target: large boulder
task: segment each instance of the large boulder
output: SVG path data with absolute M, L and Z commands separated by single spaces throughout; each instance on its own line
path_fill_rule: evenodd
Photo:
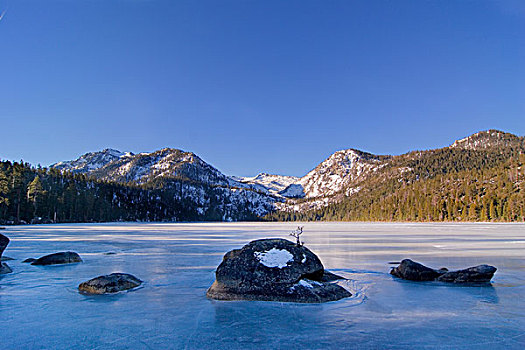
M 496 267 L 488 265 L 477 265 L 479 266 L 471 267 L 466 269 L 455 271 L 448 272 L 444 274 L 437 278 L 438 281 L 446 282 L 459 283 L 489 283 L 497 269 Z
M 0 235 L 0 274 L 6 274 L 12 272 L 11 268 L 6 264 L 1 262 L 3 253 L 10 241 L 9 238 L 1 234 Z
M 209 298 L 221 300 L 257 300 L 314 303 L 338 300 L 352 295 L 349 291 L 338 285 L 327 281 L 336 279 L 340 276 L 327 273 L 325 278 L 324 268 L 318 257 L 307 248 L 283 239 L 263 239 L 251 242 L 240 249 L 233 250 L 225 254 L 222 262 L 216 270 L 216 280 L 206 293 Z
M 74 252 L 68 251 L 66 252 L 60 252 L 44 256 L 37 259 L 32 262 L 31 261 L 31 265 L 40 265 L 44 266 L 48 265 L 65 264 L 82 262 L 81 256 Z
M 78 287 L 79 291 L 89 294 L 102 294 L 115 293 L 135 288 L 141 285 L 142 281 L 132 275 L 123 273 L 113 273 L 109 275 L 105 275 L 97 277 L 85 282 L 81 283 Z
M 403 279 L 415 281 L 433 281 L 435 280 L 443 282 L 462 283 L 486 283 L 490 281 L 497 269 L 495 267 L 487 265 L 481 265 L 461 270 L 453 271 L 449 271 L 445 268 L 438 269 L 440 270 L 430 268 L 409 259 L 405 259 L 396 267 L 392 268 L 390 273 L 395 276 Z

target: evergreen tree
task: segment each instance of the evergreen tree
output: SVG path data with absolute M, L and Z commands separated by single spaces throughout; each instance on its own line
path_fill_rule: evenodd
M 43 189 L 42 184 L 39 177 L 38 174 L 28 186 L 27 191 L 27 198 L 30 203 L 32 203 L 33 207 L 33 216 L 36 216 L 38 208 L 42 201 L 44 194 L 45 196 L 45 192 Z

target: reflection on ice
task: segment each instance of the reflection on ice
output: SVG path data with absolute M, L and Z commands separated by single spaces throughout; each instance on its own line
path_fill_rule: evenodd
M 525 279 L 524 260 L 525 244 L 523 224 L 422 224 L 304 223 L 304 243 L 319 256 L 327 269 L 349 279 L 339 282 L 353 293 L 353 297 L 339 301 L 317 305 L 270 302 L 221 302 L 206 299 L 205 294 L 214 279 L 214 272 L 224 253 L 259 238 L 286 238 L 297 223 L 251 223 L 139 224 L 123 223 L 119 224 L 80 224 L 9 227 L 4 233 L 12 239 L 5 254 L 17 259 L 9 263 L 15 272 L 0 277 L 0 317 L 6 326 L 2 328 L 1 348 L 91 348 L 95 349 L 154 348 L 190 349 L 305 348 L 439 348 L 445 345 L 452 348 L 493 348 L 520 349 L 525 341 Z M 390 262 L 400 261 L 404 258 L 411 258 L 428 266 L 456 269 L 486 263 L 499 267 L 491 286 L 463 286 L 432 282 L 413 282 L 396 279 L 389 274 Z M 112 272 L 132 273 L 146 282 L 140 290 L 109 296 L 87 296 L 79 294 L 76 288 L 81 281 Z M 21 263 L 24 259 L 72 249 L 82 256 L 84 263 L 67 266 L 37 267 Z

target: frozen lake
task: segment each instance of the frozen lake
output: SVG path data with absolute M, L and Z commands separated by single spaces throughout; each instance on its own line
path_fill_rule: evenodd
M 400 224 L 368 223 L 305 223 L 305 245 L 318 255 L 327 269 L 351 279 L 347 284 L 355 294 L 352 298 L 324 304 L 296 304 L 272 302 L 223 302 L 207 300 L 205 293 L 214 280 L 214 272 L 224 253 L 256 239 L 274 237 L 291 239 L 287 234 L 298 225 L 293 223 L 87 224 L 8 227 L 3 233 L 12 240 L 4 254 L 17 260 L 7 262 L 15 272 L 0 277 L 0 318 L 2 322 L 0 349 L 59 349 L 78 348 L 101 349 L 258 349 L 268 348 L 289 349 L 352 349 L 403 348 L 520 349 L 525 348 L 525 224 Z M 411 282 L 398 280 L 389 275 L 389 262 L 410 258 L 431 267 L 463 268 L 484 263 L 498 267 L 492 285 L 481 287 L 450 285 L 433 282 Z M 76 292 L 78 284 L 93 277 L 114 272 L 131 273 L 146 282 L 142 289 L 111 296 L 85 296 Z M 23 264 L 22 260 L 64 250 L 77 251 L 85 263 L 65 266 L 40 267 Z

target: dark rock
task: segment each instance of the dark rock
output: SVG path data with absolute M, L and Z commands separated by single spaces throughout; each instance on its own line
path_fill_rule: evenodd
M 123 273 L 113 273 L 109 275 L 100 276 L 92 279 L 86 282 L 81 283 L 78 287 L 79 291 L 90 294 L 103 294 L 114 293 L 135 288 L 141 285 L 142 281 L 132 275 Z
M 9 238 L 1 234 L 0 235 L 0 258 L 1 260 L 2 256 L 3 253 L 10 241 Z
M 459 283 L 488 283 L 492 278 L 497 269 L 498 268 L 488 265 L 478 265 L 480 266 L 471 267 L 466 269 L 444 273 L 444 274 L 437 278 L 438 281 L 446 282 Z
M 25 259 L 25 260 L 21 262 L 24 263 L 31 263 L 37 260 L 34 258 L 27 258 L 29 259 Z
M 0 263 L 0 275 L 5 274 L 11 273 L 12 271 L 12 269 L 5 263 Z
M 347 279 L 343 277 L 333 273 L 326 270 L 325 269 L 322 277 L 321 280 L 323 282 L 330 282 L 338 280 L 345 280 Z
M 209 298 L 221 300 L 258 300 L 314 303 L 338 300 L 352 295 L 339 285 L 322 281 L 325 274 L 323 265 L 317 256 L 307 248 L 283 239 L 264 239 L 251 242 L 240 249 L 233 250 L 225 254 L 222 262 L 216 270 L 216 280 L 206 293 Z M 337 275 L 327 273 L 327 279 Z
M 2 255 L 3 253 L 10 241 L 9 238 L 1 234 L 0 235 L 0 261 L 2 260 Z M 10 273 L 13 271 L 12 270 L 7 264 L 0 262 L 0 270 L 0 274 L 5 274 Z
M 5 230 L 7 228 L 3 227 L 0 227 L 0 230 Z
M 66 264 L 73 263 L 82 262 L 81 258 L 78 254 L 74 252 L 69 251 L 67 252 L 60 252 L 44 256 L 37 259 L 30 264 L 33 265 L 45 265 Z
M 439 271 L 425 266 L 409 259 L 405 259 L 396 267 L 392 268 L 390 273 L 395 276 L 403 279 L 415 281 L 433 281 L 442 274 L 446 272 L 442 271 Z
M 430 268 L 409 259 L 405 259 L 401 261 L 400 265 L 391 270 L 391 274 L 397 277 L 404 279 L 416 281 L 433 281 L 435 280 L 443 282 L 462 283 L 485 283 L 490 281 L 497 269 L 495 267 L 487 265 L 481 265 L 461 270 L 451 271 L 444 267 L 437 270 Z

